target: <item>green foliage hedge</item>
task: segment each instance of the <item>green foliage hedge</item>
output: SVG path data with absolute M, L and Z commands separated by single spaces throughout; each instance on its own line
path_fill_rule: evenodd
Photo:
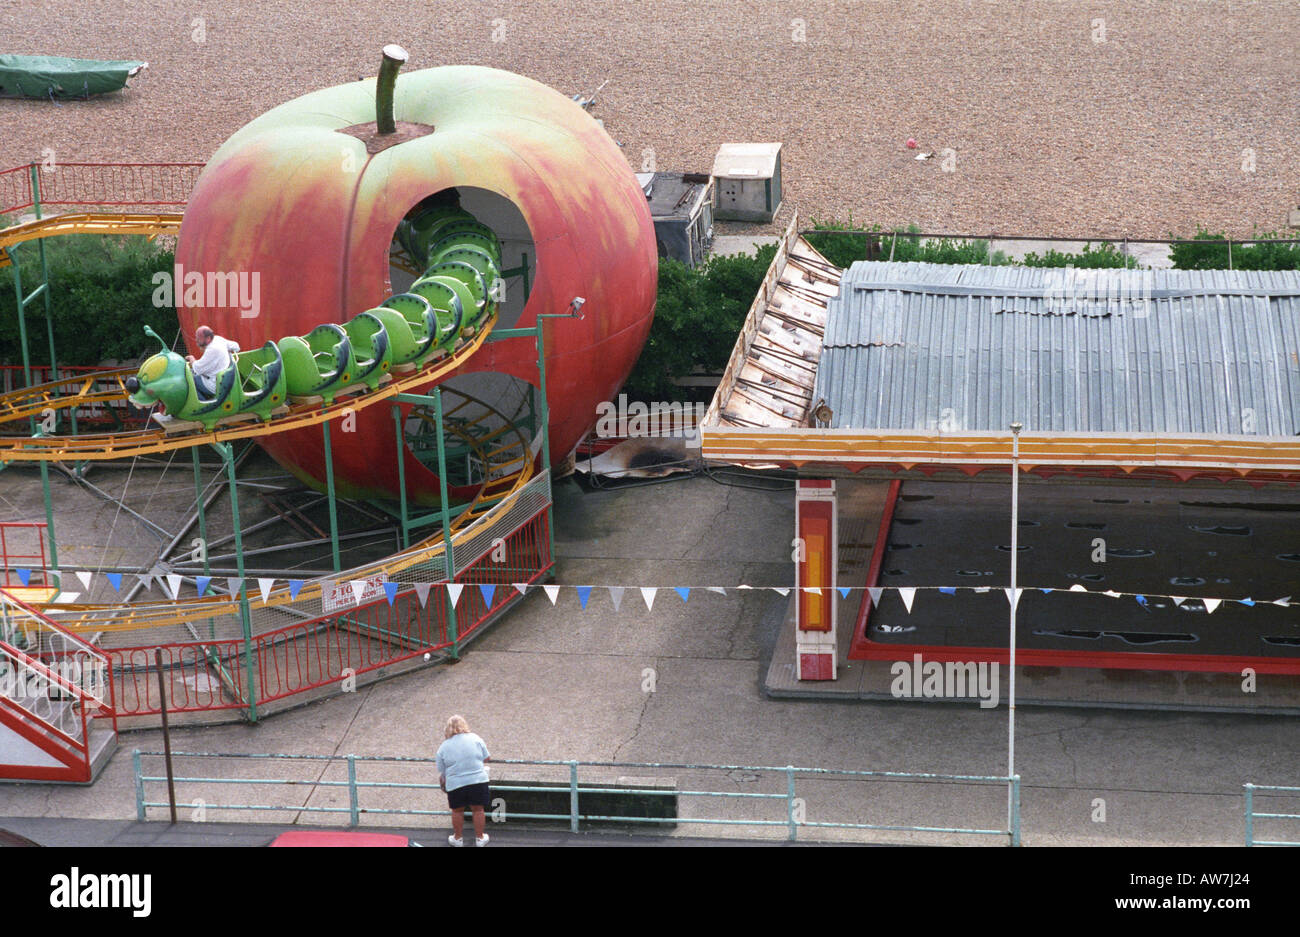
M 173 306 L 155 307 L 153 274 L 173 270 L 173 253 L 139 237 L 84 235 L 71 235 L 45 240 L 55 349 L 60 364 L 91 365 L 106 359 L 133 359 L 156 349 L 156 343 L 143 334 L 146 323 L 168 340 L 178 333 L 178 323 Z M 11 268 L 0 269 L 0 362 L 16 364 L 22 361 L 15 293 Z M 49 354 L 44 297 L 39 297 L 25 308 L 30 358 L 33 364 L 49 364 Z M 18 260 L 23 292 L 29 295 L 41 284 L 39 254 L 34 241 L 14 247 L 11 254 Z

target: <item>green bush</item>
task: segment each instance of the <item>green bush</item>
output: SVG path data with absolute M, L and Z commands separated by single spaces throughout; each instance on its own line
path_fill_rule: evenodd
M 844 234 L 810 234 L 807 240 L 835 266 L 846 267 L 859 260 L 888 260 L 892 257 L 894 262 L 925 262 L 945 264 L 970 264 L 1003 265 L 1009 262 L 1005 253 L 1000 251 L 990 253 L 988 240 L 961 241 L 949 239 L 921 240 L 919 226 L 912 225 L 888 233 L 874 227 L 866 233 Z M 813 228 L 827 232 L 855 230 L 851 218 L 848 223 L 813 221 Z
M 1231 268 L 1245 270 L 1300 270 L 1300 244 L 1245 244 L 1233 243 L 1231 251 Z M 1229 250 L 1227 243 L 1181 243 L 1172 245 L 1170 255 L 1175 269 L 1229 269 Z M 1223 240 L 1226 235 L 1199 228 L 1193 239 L 1197 241 Z M 1284 237 L 1274 232 L 1262 233 L 1256 232 L 1253 237 L 1272 239 Z
M 179 331 L 174 307 L 153 305 L 154 273 L 173 270 L 173 254 L 142 238 L 121 236 L 69 235 L 45 241 L 49 280 L 49 290 L 56 356 L 62 365 L 91 365 L 108 358 L 131 359 L 156 349 L 156 343 L 144 335 L 143 326 L 148 324 L 163 337 L 171 340 Z M 0 362 L 15 364 L 22 360 L 12 268 L 0 269 Z M 30 359 L 33 364 L 49 364 L 49 355 L 44 298 L 39 298 L 26 307 L 26 321 Z M 35 243 L 30 242 L 11 249 L 19 263 L 23 292 L 28 295 L 41 284 L 39 256 Z
M 776 245 L 765 245 L 753 256 L 742 254 L 714 257 L 695 270 L 680 262 L 662 257 L 659 262 L 658 294 L 654 320 L 646 343 L 624 389 L 630 398 L 645 401 L 668 401 L 685 399 L 687 390 L 673 383 L 673 379 L 685 377 L 697 368 L 714 374 L 724 369 L 749 309 L 776 252 Z
M 1030 253 L 1015 263 L 1029 267 L 1062 267 L 1071 266 L 1077 268 L 1124 268 L 1133 269 L 1138 267 L 1137 259 L 1123 253 L 1111 243 L 1103 242 L 1094 247 L 1089 243 L 1085 244 L 1082 252 L 1077 254 L 1063 253 L 1050 248 L 1042 257 L 1035 253 Z

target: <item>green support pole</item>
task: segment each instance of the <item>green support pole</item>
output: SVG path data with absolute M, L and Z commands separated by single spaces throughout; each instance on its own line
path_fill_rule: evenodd
M 539 421 L 543 435 L 541 449 L 543 460 L 543 469 L 548 479 L 551 473 L 551 463 L 549 435 L 549 405 L 547 396 L 543 324 L 543 318 L 548 317 L 543 314 L 538 316 L 536 324 L 536 339 L 539 380 Z M 548 555 L 554 563 L 554 538 L 551 508 L 547 507 Z M 553 572 L 547 578 L 554 579 Z
M 397 456 L 398 463 L 401 530 L 401 544 L 403 550 L 410 547 L 409 536 L 408 502 L 405 482 L 404 459 L 405 448 L 402 417 L 400 405 L 395 403 L 392 407 L 396 430 Z
M 440 508 L 442 516 L 446 578 L 449 582 L 453 580 L 456 572 L 450 528 L 449 499 L 447 480 L 446 453 L 443 419 L 443 411 L 440 386 L 436 386 L 433 391 L 437 445 L 438 470 L 440 487 Z M 458 636 L 458 626 L 455 607 L 448 593 L 447 597 L 448 607 L 449 634 L 451 641 L 450 657 L 454 660 L 459 659 Z
M 40 467 L 48 536 L 50 570 L 58 570 L 58 563 L 52 502 L 49 480 L 48 462 L 42 458 L 40 462 Z M 55 586 L 61 588 L 61 576 L 55 574 Z
M 28 387 L 32 386 L 31 366 L 28 346 L 25 313 L 26 302 L 23 293 L 18 259 L 11 248 L 10 253 L 12 263 L 13 279 L 15 285 L 19 335 L 24 372 L 25 385 Z
M 329 509 L 332 556 L 333 566 L 335 573 L 341 571 L 341 563 L 338 536 L 338 528 L 336 498 L 332 460 L 332 453 L 330 421 L 326 420 L 323 424 L 324 454 L 327 478 L 327 497 Z
M 241 624 L 243 633 L 245 666 L 248 691 L 249 722 L 257 723 L 257 687 L 252 655 L 251 615 L 248 600 L 246 583 L 244 579 L 245 571 L 233 450 L 229 443 L 215 444 L 225 463 L 230 493 L 234 534 L 234 543 L 240 587 Z
M 203 491 L 201 478 L 200 461 L 197 447 L 191 448 L 194 473 L 198 519 L 199 537 L 202 550 L 204 576 L 209 575 L 210 571 L 207 549 L 206 515 L 203 500 Z M 215 639 L 215 619 L 209 619 L 210 629 L 210 638 Z

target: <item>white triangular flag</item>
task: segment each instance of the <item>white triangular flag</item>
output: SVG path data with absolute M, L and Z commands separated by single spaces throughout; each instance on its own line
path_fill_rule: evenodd
M 868 591 L 870 598 L 873 607 L 878 606 L 880 598 L 884 590 L 880 587 L 869 587 L 867 591 Z
M 171 596 L 173 600 L 178 598 L 179 588 L 183 581 L 183 577 L 178 574 L 169 574 L 166 578 L 169 588 Z
M 1186 597 L 1178 596 L 1170 596 L 1170 598 L 1176 607 L 1181 606 L 1184 601 L 1186 601 Z
M 1076 583 L 1076 584 L 1070 586 L 1068 591 L 1079 592 L 1086 592 L 1088 591 L 1085 586 Z
M 1278 605 L 1284 607 L 1289 607 L 1290 603 L 1291 596 L 1287 596 L 1273 601 L 1272 604 Z
M 448 582 L 446 586 L 451 603 L 453 607 L 457 606 L 460 597 L 464 588 L 464 584 Z
M 1018 607 L 1018 602 L 1024 589 L 1018 588 L 1014 589 L 1014 599 L 1013 596 L 1013 590 L 1009 588 L 1004 588 L 1004 592 L 1010 604 L 1014 607 Z
M 723 587 L 707 587 L 707 591 L 713 592 L 722 595 L 726 596 L 726 589 Z
M 554 606 L 556 603 L 558 594 L 560 587 L 556 585 L 545 585 L 543 588 L 550 602 Z
M 263 602 L 266 602 L 272 589 L 275 580 L 272 578 L 258 578 L 258 584 L 259 590 Z
M 1222 599 L 1216 599 L 1206 598 L 1202 600 L 1205 606 L 1207 614 L 1212 614 L 1221 603 Z
M 1109 590 L 1102 593 L 1105 595 L 1113 598 L 1117 598 L 1121 596 L 1121 593 L 1113 590 Z
M 640 590 L 648 611 L 652 609 L 657 591 L 657 587 L 641 587 Z
M 972 588 L 975 593 L 987 593 L 991 591 L 992 587 L 988 586 L 981 586 Z
M 414 587 L 420 606 L 425 608 L 432 583 L 424 582 L 416 582 Z
M 805 593 L 809 593 L 817 595 L 821 595 L 821 587 L 804 587 L 803 590 Z
M 788 588 L 772 587 L 774 591 L 783 596 L 788 596 L 790 589 Z
M 528 587 L 527 583 L 516 582 L 512 584 L 514 588 L 520 595 L 526 595 Z
M 153 578 L 152 574 L 136 574 L 136 577 L 144 588 L 147 589 L 151 588 L 153 582 Z
M 898 594 L 903 601 L 908 612 L 910 615 L 916 591 L 916 587 L 898 587 Z
M 621 602 L 625 592 L 625 587 L 608 587 L 610 598 L 616 612 L 620 610 Z
M 350 581 L 349 584 L 352 594 L 354 603 L 360 603 L 367 587 L 368 582 L 364 579 Z M 259 580 L 259 588 L 261 581 Z
M 93 573 L 88 571 L 80 571 L 75 574 L 82 584 L 84 589 L 89 590 Z

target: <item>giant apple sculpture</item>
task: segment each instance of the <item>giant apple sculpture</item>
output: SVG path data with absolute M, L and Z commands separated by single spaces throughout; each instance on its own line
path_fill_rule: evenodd
M 581 318 L 544 319 L 551 453 L 556 460 L 569 453 L 595 421 L 597 404 L 614 396 L 633 366 L 649 331 L 656 291 L 657 249 L 646 200 L 627 161 L 603 129 L 578 104 L 541 84 L 510 72 L 474 66 L 447 66 L 399 75 L 393 99 L 396 133 L 377 133 L 375 79 L 309 93 L 268 112 L 229 137 L 205 167 L 186 206 L 176 260 L 187 271 L 256 273 L 260 282 L 259 313 L 249 318 L 237 307 L 194 306 L 177 310 L 188 339 L 202 321 L 247 349 L 290 334 L 305 334 L 320 323 L 341 323 L 389 296 L 389 248 L 400 221 L 420 202 L 447 189 L 483 189 L 512 202 L 528 226 L 535 253 L 535 280 L 516 326 L 531 327 L 539 314 L 564 314 L 576 296 L 585 298 Z M 408 498 L 427 505 L 438 502 L 438 479 L 404 445 L 399 453 L 390 406 L 381 404 L 355 412 L 355 432 L 331 434 L 336 488 L 344 498 L 394 498 L 399 484 L 398 457 L 404 459 Z M 322 431 L 308 428 L 261 438 L 266 451 L 304 482 L 321 488 L 325 475 Z M 457 373 L 491 370 L 538 385 L 535 343 L 526 336 L 487 343 Z

